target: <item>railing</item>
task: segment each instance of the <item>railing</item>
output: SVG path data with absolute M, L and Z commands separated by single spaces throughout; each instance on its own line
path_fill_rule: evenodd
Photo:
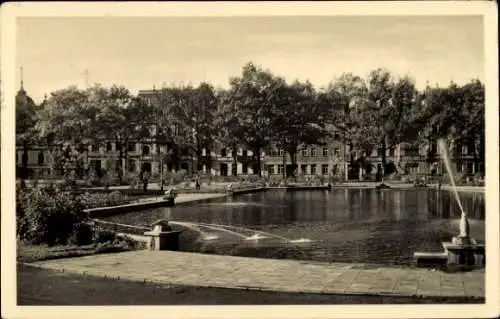
M 142 235 L 146 232 L 151 230 L 151 227 L 130 225 L 117 223 L 105 221 L 97 219 L 92 219 L 89 223 L 95 231 L 100 231 L 104 230 L 111 231 L 118 233 L 132 234 L 137 235 Z

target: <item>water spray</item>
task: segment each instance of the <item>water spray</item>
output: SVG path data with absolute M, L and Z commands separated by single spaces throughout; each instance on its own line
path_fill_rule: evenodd
M 438 141 L 440 152 L 443 158 L 444 163 L 448 174 L 454 195 L 461 212 L 461 217 L 459 225 L 460 232 L 459 236 L 453 239 L 458 243 L 467 244 L 470 242 L 469 233 L 469 224 L 466 213 L 464 210 L 459 197 L 455 182 L 453 171 L 451 166 L 450 159 L 448 152 L 448 148 L 445 139 L 439 139 Z

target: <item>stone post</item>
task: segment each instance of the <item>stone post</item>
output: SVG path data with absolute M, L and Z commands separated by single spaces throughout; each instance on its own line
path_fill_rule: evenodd
M 168 250 L 175 251 L 179 250 L 179 241 L 180 231 L 173 231 L 166 221 L 161 220 L 152 224 L 154 230 L 143 233 L 144 235 L 150 237 L 150 250 Z

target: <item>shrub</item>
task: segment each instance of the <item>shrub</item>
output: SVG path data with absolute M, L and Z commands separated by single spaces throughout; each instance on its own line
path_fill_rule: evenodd
M 184 180 L 185 175 L 181 174 L 182 173 L 168 172 L 164 172 L 163 178 L 164 180 L 164 185 L 176 185 L 180 183 Z
M 96 243 L 100 243 L 113 242 L 117 239 L 117 237 L 115 233 L 111 231 L 105 230 L 98 230 L 100 231 L 96 231 L 94 235 L 94 240 Z
M 18 234 L 19 238 L 33 244 L 40 244 L 45 243 L 51 246 L 59 244 L 66 244 L 73 232 L 75 225 L 83 221 L 86 217 L 80 200 L 69 192 L 61 191 L 57 191 L 52 187 L 43 188 L 39 187 L 23 196 L 24 202 L 18 202 Z
M 92 243 L 94 235 L 93 229 L 92 229 L 90 225 L 89 225 L 85 223 L 81 222 L 74 226 L 73 232 L 69 239 L 69 243 L 72 244 L 80 246 L 84 245 L 88 245 Z
M 319 178 L 319 181 L 321 185 L 324 184 L 325 180 L 325 176 L 323 175 L 321 175 L 317 178 Z
M 86 209 L 100 207 L 118 206 L 130 203 L 129 198 L 125 195 L 118 191 L 114 191 L 111 193 L 85 193 L 80 196 L 81 201 L 84 208 Z
M 262 179 L 257 175 L 249 175 L 247 178 L 248 181 L 252 183 L 256 183 L 260 181 Z

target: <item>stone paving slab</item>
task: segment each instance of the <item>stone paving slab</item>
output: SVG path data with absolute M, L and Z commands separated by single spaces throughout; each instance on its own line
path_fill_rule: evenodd
M 43 261 L 33 264 L 39 267 L 98 276 L 179 285 L 190 285 L 207 287 L 240 288 L 293 292 L 363 294 L 438 297 L 485 297 L 484 288 L 485 282 L 484 269 L 463 273 L 446 273 L 419 268 L 366 267 L 362 264 L 330 263 L 313 263 L 291 260 L 264 259 L 165 251 L 145 251 L 139 251 Z

